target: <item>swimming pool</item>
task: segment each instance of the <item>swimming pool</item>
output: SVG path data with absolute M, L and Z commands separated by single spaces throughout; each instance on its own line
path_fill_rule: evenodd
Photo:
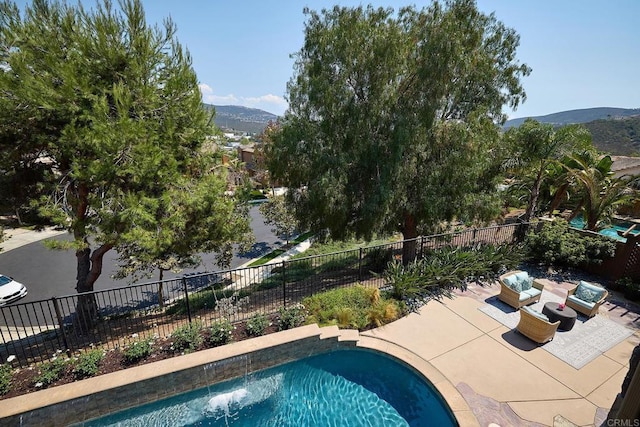
M 598 233 L 622 242 L 626 242 L 626 238 L 619 235 L 618 232 L 619 231 L 623 233 L 630 229 L 634 225 L 630 223 L 613 223 L 610 227 L 599 230 Z M 575 228 L 580 229 L 584 229 L 585 224 L 583 219 L 581 215 L 570 221 L 570 225 Z M 629 233 L 633 235 L 637 235 L 640 234 L 640 227 L 636 227 L 639 229 L 632 229 Z
M 379 353 L 365 350 L 338 350 L 261 371 L 248 373 L 245 377 L 221 383 L 85 422 L 85 426 L 263 426 L 317 426 L 340 425 L 396 426 L 457 425 L 452 412 L 439 394 L 426 380 L 404 365 Z

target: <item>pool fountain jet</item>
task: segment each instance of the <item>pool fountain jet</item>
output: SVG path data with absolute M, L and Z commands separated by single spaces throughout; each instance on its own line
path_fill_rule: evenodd
M 218 419 L 224 416 L 226 419 L 233 416 L 241 409 L 254 404 L 262 402 L 268 399 L 280 389 L 283 379 L 283 374 L 280 373 L 263 379 L 250 380 L 242 387 L 224 393 L 218 394 L 209 399 L 203 410 L 203 415 L 208 416 L 213 416 Z

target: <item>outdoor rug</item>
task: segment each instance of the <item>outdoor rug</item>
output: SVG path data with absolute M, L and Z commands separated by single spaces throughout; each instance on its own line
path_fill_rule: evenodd
M 632 335 L 633 331 L 600 315 L 595 316 L 589 319 L 579 313 L 574 326 L 570 331 L 557 331 L 553 340 L 543 345 L 542 348 L 575 368 L 579 369 L 601 354 Z M 478 309 L 511 329 L 515 329 L 519 321 L 519 314 L 517 310 L 501 301 L 495 296 L 487 300 L 488 304 Z M 541 312 L 545 302 L 564 302 L 564 298 L 547 291 L 543 291 L 540 301 L 530 306 L 534 309 Z

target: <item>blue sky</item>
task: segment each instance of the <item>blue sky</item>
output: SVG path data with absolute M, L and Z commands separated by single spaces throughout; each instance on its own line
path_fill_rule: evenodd
M 497 18 L 517 31 L 521 38 L 518 59 L 533 68 L 531 75 L 523 80 L 528 100 L 515 111 L 505 110 L 510 118 L 548 114 L 565 110 L 605 106 L 609 107 L 640 108 L 640 28 L 637 23 L 640 16 L 640 0 L 478 0 L 478 7 L 486 13 L 495 12 Z M 161 22 L 164 17 L 171 16 L 178 28 L 177 38 L 191 53 L 205 102 L 221 105 L 241 105 L 258 108 L 281 115 L 287 107 L 285 99 L 286 85 L 293 73 L 291 54 L 299 50 L 303 42 L 304 16 L 302 12 L 304 5 L 316 11 L 337 4 L 348 6 L 369 3 L 360 1 L 290 0 L 143 0 L 148 22 Z M 429 5 L 427 1 L 418 2 L 389 0 L 369 2 L 376 6 L 400 7 L 413 4 L 419 7 Z M 82 0 L 85 7 L 94 4 L 94 0 Z

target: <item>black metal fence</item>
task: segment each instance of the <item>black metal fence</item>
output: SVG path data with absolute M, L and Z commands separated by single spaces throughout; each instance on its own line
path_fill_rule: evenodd
M 466 247 L 480 243 L 491 244 L 512 243 L 520 239 L 523 224 L 509 224 L 479 229 L 471 229 L 333 253 L 292 259 L 279 263 L 207 273 L 186 275 L 181 278 L 141 284 L 95 292 L 57 297 L 46 300 L 0 307 L 0 360 L 5 361 L 9 355 L 17 356 L 13 364 L 22 366 L 46 360 L 61 350 L 71 354 L 93 347 L 113 349 L 147 337 L 167 337 L 177 328 L 194 321 L 210 327 L 214 322 L 225 320 L 235 323 L 245 321 L 258 314 L 270 315 L 285 307 L 301 302 L 305 297 L 330 289 L 357 284 L 381 288 L 384 284 L 380 274 L 390 260 L 400 258 L 404 247 L 415 246 L 415 256 L 424 257 L 430 249 L 446 246 Z

